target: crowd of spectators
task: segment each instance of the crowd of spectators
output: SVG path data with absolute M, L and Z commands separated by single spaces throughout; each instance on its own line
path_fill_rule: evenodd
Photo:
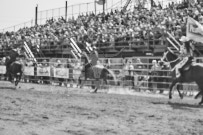
M 17 32 L 10 32 L 0 33 L 0 49 L 3 53 L 7 48 L 8 49 L 14 44 L 19 42 L 26 41 L 32 50 L 45 49 L 53 50 L 53 52 L 60 49 L 68 47 L 70 37 L 74 38 L 75 40 L 81 48 L 87 42 L 100 47 L 131 46 L 140 44 L 141 45 L 147 45 L 153 43 L 157 44 L 160 43 L 164 43 L 165 36 L 164 32 L 169 31 L 177 39 L 186 34 L 186 20 L 188 15 L 203 24 L 203 3 L 201 2 L 191 4 L 184 1 L 181 3 L 171 3 L 167 8 L 163 8 L 159 5 L 155 7 L 153 7 L 149 10 L 140 6 L 138 7 L 134 7 L 133 11 L 129 11 L 115 10 L 108 13 L 100 13 L 96 15 L 93 13 L 87 14 L 83 14 L 79 15 L 76 19 L 72 18 L 66 20 L 62 17 L 57 20 L 53 19 L 47 20 L 46 24 L 42 25 L 37 25 L 33 27 L 20 28 Z

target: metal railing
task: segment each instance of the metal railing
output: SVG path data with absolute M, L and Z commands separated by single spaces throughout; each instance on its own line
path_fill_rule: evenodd
M 125 88 L 136 91 L 147 90 L 154 92 L 161 92 L 168 91 L 171 83 L 170 68 L 164 69 L 152 69 L 152 60 L 160 60 L 160 57 L 132 57 L 130 58 L 110 58 L 100 59 L 100 62 L 108 69 L 113 71 L 117 80 L 117 84 L 113 83 L 112 77 L 110 75 L 108 78 L 109 83 L 104 85 L 107 89 L 112 88 Z M 23 79 L 20 81 L 26 83 L 32 83 L 52 85 L 56 85 L 70 87 L 77 86 L 79 81 L 85 79 L 81 75 L 81 70 L 83 67 L 78 60 L 72 59 L 62 58 L 64 59 L 55 58 L 49 59 L 51 58 L 44 58 L 42 59 L 38 59 L 38 64 L 30 65 L 28 61 L 25 69 Z M 197 92 L 198 88 L 196 84 L 192 83 L 188 84 L 181 84 L 181 90 L 186 90 L 190 92 Z M 5 70 L 5 66 L 1 65 L 0 68 L 1 80 L 5 80 L 4 75 Z M 86 84 L 87 87 L 94 85 L 93 80 L 89 80 Z M 133 68 L 128 67 L 129 61 L 130 61 Z M 195 58 L 199 60 L 203 60 L 203 58 Z M 141 63 L 138 63 L 137 59 L 140 59 Z

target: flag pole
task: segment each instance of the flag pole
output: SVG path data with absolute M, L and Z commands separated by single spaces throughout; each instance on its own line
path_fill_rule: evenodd
M 105 0 L 103 0 L 103 15 L 105 12 Z
M 94 1 L 95 11 L 95 16 L 96 14 L 96 0 Z

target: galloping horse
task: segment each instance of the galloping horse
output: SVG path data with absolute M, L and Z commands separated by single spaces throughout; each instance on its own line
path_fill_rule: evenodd
M 112 74 L 111 75 L 113 78 L 116 85 L 117 80 L 116 82 L 116 79 L 115 74 L 110 70 L 104 67 L 102 66 L 104 65 L 97 64 L 93 66 L 92 64 L 91 66 L 91 62 L 90 64 L 87 59 L 89 58 L 83 54 L 85 59 L 85 64 L 83 68 L 81 76 L 84 76 L 85 80 L 84 78 L 83 84 L 81 80 L 79 82 L 81 88 L 84 84 L 86 80 L 87 82 L 88 77 L 90 79 L 94 79 L 95 81 L 95 85 L 96 83 L 95 87 L 96 87 L 94 91 L 96 93 L 100 86 L 100 82 L 98 82 L 102 79 L 107 85 L 107 80 L 108 74 Z
M 203 102 L 203 64 L 197 63 L 193 61 L 190 61 L 186 63 L 183 67 L 183 70 L 180 76 L 177 79 L 175 71 L 176 66 L 180 61 L 181 63 L 181 59 L 169 49 L 164 53 L 164 55 L 161 61 L 167 62 L 169 63 L 172 69 L 172 84 L 170 85 L 169 98 L 170 100 L 172 97 L 172 89 L 178 82 L 181 83 L 189 83 L 194 82 L 198 85 L 199 89 L 199 93 L 195 96 L 195 99 L 197 99 L 199 95 L 202 95 L 202 99 L 199 103 L 200 106 Z M 179 86 L 177 88 L 180 98 L 183 98 L 183 95 L 180 93 Z
M 11 79 L 11 82 L 14 82 L 16 88 L 21 79 L 23 73 L 24 67 L 24 62 L 23 62 L 19 60 L 20 61 L 16 61 L 11 64 L 8 69 L 9 71 L 8 70 L 7 75 L 11 77 L 12 81 Z M 7 58 L 6 62 L 8 60 Z

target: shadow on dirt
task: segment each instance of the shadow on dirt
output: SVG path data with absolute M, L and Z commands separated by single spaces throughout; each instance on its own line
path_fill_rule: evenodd
M 174 103 L 169 101 L 167 102 L 151 102 L 152 104 L 159 105 L 169 105 L 174 109 L 191 110 L 189 109 L 196 108 L 203 108 L 203 105 L 194 104 L 180 103 L 176 103 L 178 102 Z
M 174 109 L 182 109 L 187 110 L 185 109 L 199 108 L 203 108 L 203 106 L 202 105 L 194 104 L 178 103 L 176 103 L 168 102 L 168 106 L 169 105 Z
M 16 88 L 14 87 L 0 87 L 0 89 L 7 89 L 16 90 Z

